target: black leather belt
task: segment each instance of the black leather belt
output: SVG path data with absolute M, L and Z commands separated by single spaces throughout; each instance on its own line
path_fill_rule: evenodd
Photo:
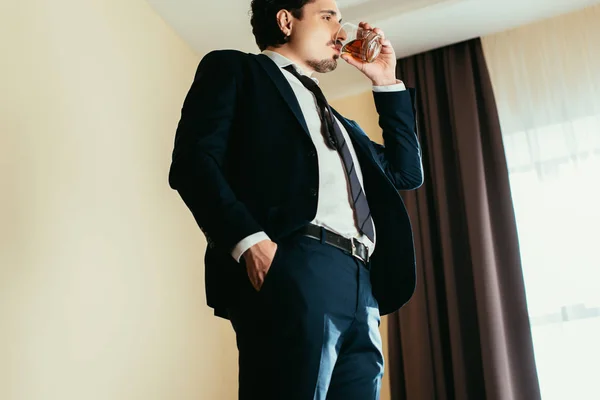
M 302 235 L 310 237 L 328 244 L 340 249 L 364 262 L 366 267 L 368 266 L 369 256 L 368 248 L 356 239 L 349 239 L 335 233 L 325 228 L 313 224 L 309 224 L 299 230 Z

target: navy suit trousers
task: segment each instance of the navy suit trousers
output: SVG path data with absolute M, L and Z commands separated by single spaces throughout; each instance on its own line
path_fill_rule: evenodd
M 239 352 L 239 400 L 377 400 L 379 396 L 384 364 L 379 326 L 380 316 L 377 302 L 372 294 L 369 268 L 362 261 L 334 247 L 309 237 L 295 234 L 279 241 L 273 262 L 260 291 L 255 290 L 248 281 L 239 306 L 228 310 L 230 319 L 234 328 Z

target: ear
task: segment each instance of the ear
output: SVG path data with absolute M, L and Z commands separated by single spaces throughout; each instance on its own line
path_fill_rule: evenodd
M 286 37 L 291 35 L 293 22 L 292 14 L 287 10 L 283 9 L 278 12 L 276 16 L 278 25 L 282 32 Z

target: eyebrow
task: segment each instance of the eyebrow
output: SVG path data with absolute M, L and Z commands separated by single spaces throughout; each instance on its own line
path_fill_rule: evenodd
M 337 12 L 333 10 L 323 10 L 319 12 L 322 14 L 330 14 L 332 16 L 337 16 Z M 342 21 L 341 17 L 338 22 L 341 23 Z

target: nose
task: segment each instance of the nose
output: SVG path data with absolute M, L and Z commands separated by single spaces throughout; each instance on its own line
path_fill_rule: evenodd
M 336 34 L 335 39 L 336 43 L 338 41 L 345 41 L 347 38 L 347 32 L 342 28 L 344 27 L 340 27 L 339 31 Z

